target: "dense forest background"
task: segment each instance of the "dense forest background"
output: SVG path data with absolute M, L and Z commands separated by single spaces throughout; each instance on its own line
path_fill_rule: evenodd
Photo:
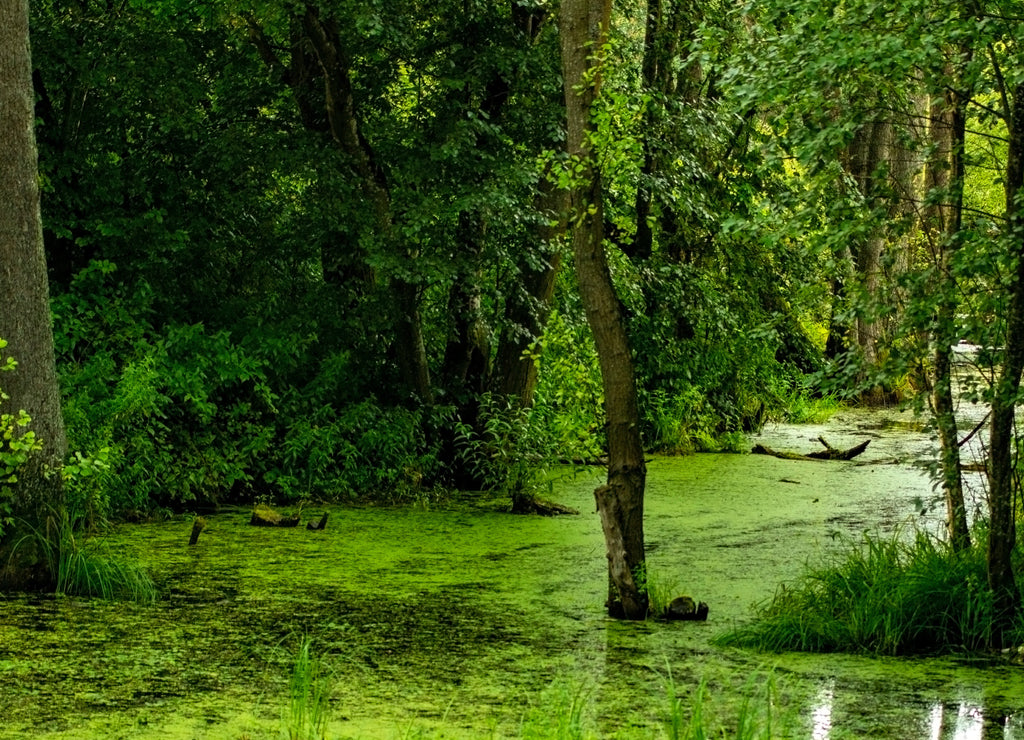
M 556 8 L 543 0 L 476 1 L 192 2 L 185 0 L 33 0 L 31 29 L 44 232 L 65 423 L 76 467 L 68 493 L 73 511 L 90 520 L 257 499 L 402 499 L 450 486 L 531 495 L 537 468 L 559 461 L 598 459 L 605 447 L 601 376 L 570 263 L 568 193 L 581 165 L 565 153 L 565 113 Z M 591 140 L 603 174 L 605 247 L 633 349 L 645 447 L 652 451 L 735 450 L 769 418 L 800 414 L 812 397 L 883 403 L 914 399 L 933 410 L 938 432 L 949 435 L 949 348 L 962 339 L 993 350 L 981 355 L 974 396 L 1015 406 L 1020 370 L 996 383 L 1024 322 L 1018 192 L 1024 151 L 1024 63 L 1020 8 L 1012 2 L 705 2 L 654 0 L 616 3 Z

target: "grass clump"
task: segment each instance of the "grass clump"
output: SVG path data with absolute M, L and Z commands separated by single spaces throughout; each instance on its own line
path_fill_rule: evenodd
M 330 699 L 334 686 L 334 677 L 320 656 L 314 652 L 312 638 L 304 636 L 300 641 L 298 650 L 295 657 L 289 681 L 289 701 L 287 713 L 284 721 L 286 733 L 289 740 L 324 740 L 330 715 Z
M 887 538 L 867 535 L 821 567 L 810 568 L 791 586 L 782 586 L 771 600 L 757 608 L 756 621 L 718 638 L 718 644 L 750 647 L 767 651 L 852 652 L 895 655 L 954 650 L 977 650 L 987 645 L 993 620 L 993 603 L 987 584 L 984 546 L 977 545 L 961 554 L 922 532 L 908 541 L 898 532 Z
M 155 602 L 157 595 L 156 587 L 148 573 L 135 562 L 117 557 L 108 552 L 99 540 L 83 540 L 76 533 L 76 527 L 66 512 L 58 512 L 48 520 L 45 534 L 37 532 L 36 537 L 54 581 L 55 592 L 59 594 L 102 598 L 110 600 L 125 600 L 148 604 Z

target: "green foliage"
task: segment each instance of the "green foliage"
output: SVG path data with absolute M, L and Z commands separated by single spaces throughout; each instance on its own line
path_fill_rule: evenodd
M 788 423 L 797 424 L 817 424 L 824 423 L 844 407 L 844 403 L 834 394 L 815 394 L 806 385 L 794 384 L 785 401 L 782 413 L 783 417 Z
M 695 452 L 742 452 L 748 448 L 745 435 L 739 430 L 721 431 L 722 417 L 712 409 L 705 395 L 697 387 L 685 387 L 675 396 L 670 398 L 666 391 L 659 389 L 641 394 L 642 414 L 646 424 L 645 441 L 651 449 L 670 454 L 689 454 Z
M 547 430 L 553 447 L 563 459 L 592 460 L 601 456 L 606 444 L 603 431 L 604 421 L 604 394 L 598 362 L 590 332 L 584 321 L 574 320 L 562 312 L 554 311 L 535 354 L 539 367 L 539 376 L 532 415 L 533 423 Z
M 634 572 L 634 579 L 640 593 L 646 594 L 648 601 L 648 615 L 657 618 L 662 617 L 667 613 L 670 602 L 679 595 L 677 579 L 664 577 L 655 570 L 650 569 L 650 561 L 645 561 L 643 565 Z
M 436 471 L 437 456 L 423 438 L 424 412 L 396 407 L 387 407 L 370 398 L 335 411 L 331 406 L 325 406 L 307 415 L 291 420 L 284 433 L 280 451 L 280 467 L 267 471 L 266 480 L 278 486 L 290 497 L 317 497 L 333 500 L 341 498 L 384 498 L 415 493 L 425 479 L 429 480 Z
M 564 681 L 555 681 L 540 694 L 538 703 L 527 710 L 521 723 L 519 735 L 522 740 L 587 740 L 596 736 L 592 728 L 591 708 L 586 687 L 582 685 L 572 686 Z
M 76 463 L 80 473 L 88 471 L 95 488 L 75 503 L 105 516 L 107 507 L 116 512 L 140 511 L 197 500 L 216 500 L 229 494 L 235 486 L 247 484 L 261 471 L 275 431 L 272 422 L 276 397 L 268 385 L 269 361 L 240 347 L 227 332 L 209 332 L 199 325 L 171 325 L 160 331 L 148 323 L 152 296 L 144 286 L 128 296 L 111 280 L 116 269 L 109 263 L 93 263 L 76 277 L 72 290 L 54 300 L 62 383 L 65 393 L 64 412 L 72 448 L 94 451 L 90 457 L 103 461 L 100 467 Z
M 702 679 L 691 696 L 688 720 L 670 669 L 665 683 L 668 714 L 666 721 L 666 734 L 669 740 L 709 740 L 713 738 L 729 738 L 733 740 L 765 740 L 793 737 L 792 728 L 781 719 L 778 707 L 778 690 L 773 676 L 764 677 L 755 674 L 748 683 L 744 692 L 744 698 L 733 722 L 727 723 L 713 717 L 714 702 L 706 679 Z
M 908 542 L 899 531 L 888 539 L 866 536 L 858 547 L 851 543 L 822 567 L 808 568 L 796 583 L 782 586 L 771 600 L 758 608 L 756 622 L 723 636 L 719 642 L 772 651 L 799 650 L 818 652 L 845 651 L 894 655 L 955 649 L 974 650 L 986 646 L 994 616 L 991 594 L 988 590 L 984 546 L 976 544 L 961 554 L 921 532 Z
M 28 460 L 31 455 L 41 449 L 42 445 L 41 441 L 36 439 L 34 432 L 27 428 L 32 420 L 24 410 L 19 410 L 17 414 L 0 413 L 0 536 L 12 522 L 13 509 L 11 500 L 14 494 L 14 486 L 18 480 L 18 471 Z M 7 356 L 0 365 L 0 372 L 13 371 L 17 364 L 14 358 Z M 9 398 L 0 388 L 0 405 Z M 0 338 L 0 350 L 7 346 L 7 342 Z
M 549 485 L 547 473 L 559 460 L 560 450 L 552 433 L 546 426 L 538 422 L 538 417 L 533 410 L 522 408 L 509 399 L 486 393 L 481 399 L 478 419 L 479 431 L 463 423 L 456 424 L 456 443 L 459 457 L 467 470 L 489 490 L 514 501 L 532 499 L 545 485 Z

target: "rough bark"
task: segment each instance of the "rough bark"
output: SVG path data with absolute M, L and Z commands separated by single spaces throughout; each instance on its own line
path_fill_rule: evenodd
M 966 550 L 970 545 L 963 488 L 959 441 L 952 385 L 952 347 L 959 339 L 955 330 L 957 306 L 957 284 L 951 268 L 962 222 L 965 126 L 965 99 L 951 89 L 932 99 L 929 106 L 929 140 L 935 150 L 925 167 L 925 189 L 932 204 L 924 210 L 924 228 L 931 244 L 939 282 L 936 288 L 940 296 L 931 337 L 932 361 L 930 400 L 940 442 L 940 464 L 947 516 L 947 532 L 951 546 L 957 551 Z
M 55 368 L 52 329 L 37 180 L 38 165 L 35 138 L 27 2 L 21 0 L 0 3 L 0 153 L 0 268 L 0 294 L 4 301 L 0 316 L 0 337 L 9 342 L 5 353 L 18 361 L 17 370 L 0 375 L 0 387 L 10 397 L 0 411 L 11 414 L 23 409 L 33 418 L 31 427 L 44 446 L 20 474 L 13 495 L 14 515 L 42 531 L 49 514 L 61 511 L 63 499 L 59 470 L 67 449 Z M 22 526 L 7 527 L 0 543 L 0 589 L 49 585 L 46 564 L 32 545 L 36 538 L 25 539 L 12 553 L 13 544 L 24 532 Z
M 996 619 L 992 641 L 995 647 L 1002 646 L 1020 609 L 1020 595 L 1012 567 L 1012 555 L 1015 544 L 1015 499 L 1017 488 L 1014 476 L 1014 438 L 1013 429 L 1016 398 L 1024 369 L 1024 210 L 1020 201 L 1024 184 L 1024 83 L 1018 83 L 1007 95 L 1009 105 L 1005 113 L 1008 126 L 1008 146 L 1005 187 L 1008 236 L 1017 265 L 1010 284 L 1010 298 L 1004 356 L 993 396 L 989 446 L 989 500 L 988 581 L 995 600 Z
M 896 136 L 896 126 L 891 119 L 875 114 L 863 123 L 844 152 L 843 163 L 866 207 L 883 212 L 886 223 L 908 216 L 913 198 L 914 157 Z M 829 338 L 828 350 L 834 352 L 848 342 L 859 350 L 865 370 L 861 379 L 884 358 L 885 329 L 896 321 L 891 313 L 880 312 L 877 307 L 886 305 L 883 296 L 885 272 L 882 257 L 886 249 L 898 252 L 902 244 L 890 242 L 884 226 L 876 226 L 860 239 L 852 242 L 843 256 L 850 262 L 848 276 L 836 284 L 836 301 L 841 300 L 841 293 L 863 303 L 851 327 L 833 326 L 829 331 L 838 331 L 837 335 Z M 867 404 L 880 405 L 891 402 L 893 394 L 878 386 L 865 388 L 860 399 Z
M 644 566 L 643 503 L 646 470 L 639 432 L 639 416 L 633 367 L 621 306 L 612 284 L 603 242 L 602 182 L 589 139 L 592 128 L 591 107 L 599 92 L 601 56 L 609 24 L 611 0 L 564 0 L 560 9 L 560 38 L 567 113 L 567 152 L 581 164 L 581 173 L 571 192 L 574 263 L 587 318 L 595 339 L 605 394 L 609 459 L 608 482 L 594 491 L 607 546 L 609 582 L 608 615 L 628 619 L 644 619 L 647 614 L 647 594 L 638 586 L 637 575 Z

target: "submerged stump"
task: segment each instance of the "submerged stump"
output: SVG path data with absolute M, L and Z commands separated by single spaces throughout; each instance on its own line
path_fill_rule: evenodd
M 317 531 L 324 530 L 326 526 L 328 518 L 328 512 L 325 512 L 319 521 L 312 521 L 312 520 L 307 523 L 307 530 L 313 531 Z
M 697 602 L 692 598 L 688 596 L 681 596 L 674 599 L 670 603 L 665 612 L 664 617 L 666 620 L 681 621 L 706 621 L 709 611 L 708 605 L 704 602 Z
M 201 532 L 205 529 L 206 525 L 205 519 L 202 517 L 196 517 L 193 522 L 193 525 L 188 545 L 193 546 L 197 544 Z

